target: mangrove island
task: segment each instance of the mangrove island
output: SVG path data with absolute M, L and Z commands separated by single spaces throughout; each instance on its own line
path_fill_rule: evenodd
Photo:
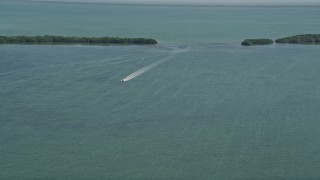
M 241 45 L 246 46 L 261 45 L 266 45 L 273 44 L 273 40 L 271 39 L 248 39 L 244 40 L 241 44 Z
M 305 34 L 301 35 L 298 35 L 282 38 L 276 40 L 276 43 L 294 44 L 320 44 L 320 34 Z
M 108 37 L 74 37 L 54 36 L 47 35 L 43 36 L 0 36 L 0 44 L 49 44 L 69 44 L 67 45 L 76 44 L 82 44 L 86 45 L 90 44 L 95 45 L 147 45 L 155 44 L 159 43 L 156 40 L 147 38 L 130 38 Z

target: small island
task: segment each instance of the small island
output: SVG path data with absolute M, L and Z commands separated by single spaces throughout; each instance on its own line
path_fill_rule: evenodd
M 266 45 L 273 44 L 273 40 L 271 39 L 248 39 L 244 40 L 241 44 L 241 45 L 246 46 L 262 45 Z
M 276 40 L 276 43 L 294 44 L 319 44 L 320 46 L 320 34 L 304 34 L 302 35 L 298 35 L 282 38 Z
M 130 38 L 108 37 L 74 37 L 54 36 L 46 35 L 44 36 L 0 36 L 0 44 L 42 44 L 40 45 L 47 44 L 65 44 L 69 45 L 74 44 L 95 45 L 151 45 L 159 43 L 157 41 L 153 39 L 143 38 Z

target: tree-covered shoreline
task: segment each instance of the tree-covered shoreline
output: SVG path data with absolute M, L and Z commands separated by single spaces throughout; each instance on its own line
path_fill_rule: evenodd
M 91 44 L 96 45 L 146 45 L 156 44 L 158 43 L 156 40 L 148 38 L 130 38 L 108 37 L 76 37 L 54 36 L 46 35 L 44 36 L 0 36 L 0 44 L 71 44 L 83 44 L 87 45 Z
M 273 40 L 271 39 L 248 39 L 244 40 L 241 44 L 241 45 L 246 46 L 261 45 L 266 45 L 273 44 Z
M 291 37 L 280 38 L 275 40 L 275 43 L 282 44 L 304 44 L 309 45 L 307 44 L 314 45 L 320 45 L 320 34 L 299 34 L 301 35 L 289 36 Z M 266 45 L 273 44 L 273 40 L 271 39 L 246 39 L 240 44 L 244 46 L 262 45 Z
M 298 35 L 282 38 L 280 38 L 275 41 L 277 43 L 294 44 L 320 44 L 320 34 L 301 34 L 303 35 Z

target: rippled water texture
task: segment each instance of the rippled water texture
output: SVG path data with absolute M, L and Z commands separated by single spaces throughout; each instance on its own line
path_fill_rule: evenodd
M 320 46 L 284 45 L 275 45 L 255 47 L 243 47 L 239 45 L 242 39 L 248 37 L 269 37 L 273 38 L 302 33 L 320 33 L 320 12 L 318 7 L 200 7 L 136 6 L 68 4 L 20 3 L 0 2 L 0 35 L 40 35 L 49 34 L 85 36 L 123 36 L 156 38 L 161 44 L 154 46 L 77 46 L 0 45 L 0 179 L 230 179 L 319 179 L 320 159 L 320 81 Z

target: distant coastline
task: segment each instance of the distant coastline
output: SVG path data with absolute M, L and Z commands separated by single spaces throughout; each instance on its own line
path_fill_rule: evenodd
M 44 36 L 0 36 L 0 44 L 66 44 L 70 45 L 74 44 L 95 45 L 151 45 L 159 43 L 156 40 L 148 38 L 130 38 L 108 37 L 76 37 L 54 36 L 46 35 Z
M 320 45 L 320 34 L 301 34 L 303 35 L 298 35 L 282 38 L 280 38 L 275 41 L 276 43 L 291 44 L 315 44 Z
M 262 45 L 267 45 L 272 44 L 275 42 L 271 39 L 248 39 L 244 40 L 241 44 L 241 45 L 246 46 Z
M 275 41 L 275 43 L 282 44 L 296 44 L 315 45 L 320 45 L 320 34 L 301 34 L 299 35 L 291 36 L 283 38 L 276 39 Z M 241 44 L 241 45 L 246 46 L 265 45 L 269 45 L 274 43 L 274 41 L 271 39 L 245 39 Z

